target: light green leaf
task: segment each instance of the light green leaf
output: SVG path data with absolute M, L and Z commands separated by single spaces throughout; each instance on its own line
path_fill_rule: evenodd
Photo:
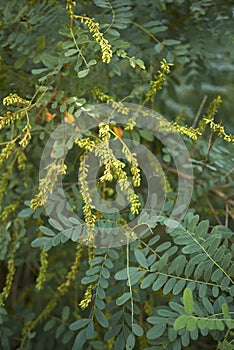
M 67 57 L 71 56 L 77 53 L 79 51 L 76 49 L 70 49 L 66 51 L 64 55 Z
M 180 41 L 172 39 L 166 39 L 164 42 L 165 45 L 170 45 L 168 46 L 173 45 L 177 45 L 181 43 Z
M 197 319 L 194 317 L 190 317 L 188 320 L 186 327 L 187 330 L 190 331 L 194 331 L 197 327 Z
M 82 78 L 86 77 L 89 73 L 89 69 L 84 69 L 86 70 L 79 71 L 78 74 L 78 78 Z
M 187 323 L 189 319 L 189 316 L 185 315 L 180 315 L 175 321 L 173 325 L 174 329 L 175 331 L 176 329 L 176 331 L 186 327 Z
M 194 305 L 193 296 L 192 292 L 190 288 L 185 288 L 183 295 L 183 300 L 185 312 L 186 312 L 190 315 L 192 315 L 194 311 Z

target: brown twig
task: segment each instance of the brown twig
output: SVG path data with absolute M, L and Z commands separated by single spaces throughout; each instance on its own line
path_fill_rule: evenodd
M 203 108 L 207 99 L 207 95 L 205 95 L 202 100 L 197 112 L 192 125 L 192 128 L 195 128 L 197 124 L 199 118 L 201 114 Z
M 187 180 L 195 180 L 195 177 L 193 176 L 191 176 L 181 172 L 180 171 L 165 164 L 162 164 L 163 169 L 164 169 L 170 172 L 174 173 L 183 178 Z

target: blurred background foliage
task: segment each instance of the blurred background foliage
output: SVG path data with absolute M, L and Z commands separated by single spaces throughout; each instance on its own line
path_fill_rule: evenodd
M 78 257 L 74 242 L 59 244 L 49 252 L 49 257 L 41 250 L 31 248 L 31 242 L 42 234 L 38 228 L 42 225 L 49 226 L 44 209 L 38 207 L 34 212 L 30 207 L 30 201 L 38 189 L 38 170 L 43 149 L 50 134 L 61 121 L 72 122 L 74 117 L 79 116 L 81 108 L 89 109 L 91 104 L 103 102 L 125 101 L 147 106 L 179 125 L 196 128 L 203 116 L 209 115 L 207 110 L 212 101 L 220 94 L 222 101 L 214 118 L 215 122 L 224 125 L 227 133 L 233 133 L 234 57 L 234 2 L 229 0 L 160 0 L 156 1 L 114 0 L 73 1 L 53 0 L 0 0 L 1 21 L 0 26 L 0 109 L 2 117 L 26 109 L 29 118 L 31 139 L 29 144 L 15 149 L 4 160 L 4 154 L 0 153 L 0 290 L 7 298 L 0 308 L 0 349 L 71 349 L 75 340 L 74 350 L 81 348 L 85 331 L 79 339 L 69 327 L 72 321 L 90 317 L 87 309 L 83 311 L 77 303 L 85 299 L 86 286 L 81 280 L 91 268 L 89 261 L 101 256 L 102 252 L 91 253 L 85 246 L 82 259 Z M 233 145 L 222 140 L 208 127 L 197 142 L 184 135 L 194 166 L 195 183 L 189 218 L 183 225 L 196 226 L 196 219 L 192 215 L 197 212 L 201 219 L 209 219 L 210 229 L 217 225 L 225 225 L 220 234 L 220 251 L 226 248 L 227 260 L 233 255 L 233 239 L 227 227 L 233 228 Z M 185 332 L 177 338 L 170 327 L 171 342 L 167 349 L 230 349 L 234 346 L 229 342 L 233 335 L 229 328 L 224 331 L 216 329 L 202 335 L 195 330 L 192 336 Z M 136 312 L 140 321 L 145 327 L 144 332 L 149 331 L 149 324 L 144 323 L 146 318 L 152 316 L 159 317 L 157 311 L 160 305 L 168 305 L 168 301 L 181 303 L 183 290 L 177 295 L 163 291 L 163 282 L 159 290 L 140 289 L 140 278 L 135 286 L 135 303 L 140 305 Z M 94 340 L 91 322 L 86 333 L 88 340 L 85 349 L 124 349 L 123 339 L 127 338 L 129 327 L 120 334 L 113 318 L 113 331 L 106 334 L 105 326 L 106 319 L 98 314 L 96 324 L 98 337 Z M 177 179 L 174 164 L 167 150 L 148 133 L 143 133 L 136 129 L 125 134 L 145 144 L 156 153 L 169 180 L 168 189 L 168 200 L 175 198 Z M 107 266 L 111 272 L 111 277 L 106 273 L 103 284 L 110 280 L 105 302 L 110 304 L 106 316 L 119 312 L 114 300 L 121 295 L 123 287 L 113 276 L 125 266 L 126 251 L 121 247 L 117 252 L 113 251 Z M 226 291 L 224 286 L 219 295 L 221 299 L 216 298 L 217 290 L 195 287 L 194 296 L 198 302 L 204 299 L 204 315 L 220 311 L 219 305 L 223 299 L 233 309 L 233 295 Z M 28 125 L 18 114 L 13 127 L 8 124 L 1 127 L 0 140 L 1 153 L 7 143 L 19 135 L 23 138 L 23 128 Z M 173 65 L 162 89 L 145 104 L 145 97 L 157 75 L 163 58 Z M 93 19 L 111 46 L 112 56 L 109 63 L 103 62 L 103 53 L 85 21 L 85 17 Z M 166 348 L 168 334 L 162 332 L 161 343 L 151 335 L 149 344 L 145 334 L 136 345 L 137 350 Z M 71 202 L 82 217 L 82 206 L 80 193 L 70 189 Z M 2 100 L 11 94 L 16 94 L 25 99 L 7 107 Z M 165 225 L 161 222 L 153 233 L 158 234 L 163 244 L 167 239 L 173 241 L 173 237 L 165 237 Z M 68 274 L 72 265 L 74 274 L 79 267 L 80 274 L 75 275 L 75 282 L 67 291 L 63 284 L 72 276 Z M 42 291 L 35 289 L 38 275 L 47 277 Z M 128 304 L 118 319 L 126 317 L 128 325 L 130 314 Z M 175 319 L 174 309 L 166 308 L 161 312 Z M 134 256 L 134 246 L 130 255 L 130 261 L 138 266 L 139 262 Z M 194 278 L 192 273 L 184 272 L 182 267 L 181 276 Z M 184 267 L 194 256 L 192 252 L 184 262 Z M 67 162 L 72 168 L 72 154 Z M 215 310 L 211 308 L 209 302 L 214 302 Z M 113 335 L 117 336 L 116 346 L 113 341 Z M 78 17 L 72 19 L 71 10 Z

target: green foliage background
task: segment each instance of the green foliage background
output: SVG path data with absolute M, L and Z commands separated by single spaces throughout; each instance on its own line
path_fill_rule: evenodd
M 0 6 L 2 16 L 0 25 L 1 49 L 0 58 L 1 106 L 0 129 L 0 291 L 0 349 L 137 349 L 151 350 L 162 349 L 233 349 L 234 306 L 233 227 L 233 114 L 232 100 L 234 75 L 233 62 L 234 55 L 233 2 L 204 0 L 197 1 L 173 0 L 146 1 L 98 0 L 77 2 L 52 0 L 1 1 Z M 153 227 L 140 239 L 119 248 L 102 249 L 88 248 L 76 243 L 75 234 L 68 240 L 58 223 L 49 220 L 39 201 L 38 172 L 42 152 L 51 132 L 62 122 L 73 123 L 83 110 L 89 111 L 93 104 L 103 102 L 121 107 L 121 100 L 147 106 L 165 116 L 183 136 L 191 156 L 194 168 L 194 191 L 190 209 L 180 226 L 174 230 L 168 226 L 168 217 L 176 196 L 177 175 L 173 161 L 165 148 L 148 133 L 135 128 L 123 131 L 125 136 L 147 145 L 157 156 L 163 166 L 167 182 L 167 201 L 162 217 L 155 217 Z M 73 178 L 73 155 L 77 153 L 77 162 L 82 165 L 81 156 L 85 148 L 80 147 L 79 152 L 73 151 L 66 161 L 67 171 L 64 182 L 71 206 L 83 218 L 85 198 L 80 189 L 66 184 Z M 142 181 L 139 192 L 143 199 L 147 184 Z M 112 197 L 113 188 L 108 184 L 105 195 Z M 172 73 L 166 72 L 164 58 L 169 65 Z M 127 213 L 123 220 L 131 219 L 131 213 Z M 95 129 L 93 134 L 101 138 Z

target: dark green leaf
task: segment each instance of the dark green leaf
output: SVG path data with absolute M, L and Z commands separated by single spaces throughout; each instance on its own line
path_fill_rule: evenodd
M 84 327 L 88 324 L 89 324 L 90 320 L 89 318 L 85 318 L 78 320 L 69 325 L 70 330 L 75 331 Z
M 106 317 L 102 311 L 98 309 L 95 309 L 94 313 L 95 313 L 96 318 L 98 322 L 102 327 L 107 328 L 109 325 L 108 321 Z
M 147 338 L 150 340 L 157 339 L 161 337 L 165 331 L 166 329 L 166 323 L 162 323 L 158 325 L 156 325 L 150 329 L 147 333 Z

